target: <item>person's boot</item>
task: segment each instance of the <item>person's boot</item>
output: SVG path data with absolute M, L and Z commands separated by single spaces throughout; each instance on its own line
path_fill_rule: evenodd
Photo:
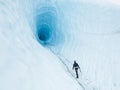
M 76 78 L 79 78 L 77 74 Z

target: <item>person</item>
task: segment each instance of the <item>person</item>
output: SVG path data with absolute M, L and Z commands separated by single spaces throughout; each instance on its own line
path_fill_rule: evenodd
M 79 78 L 78 72 L 78 68 L 80 71 L 81 73 L 81 71 L 80 67 L 76 61 L 74 61 L 73 68 L 71 69 L 75 69 L 76 74 L 76 78 Z

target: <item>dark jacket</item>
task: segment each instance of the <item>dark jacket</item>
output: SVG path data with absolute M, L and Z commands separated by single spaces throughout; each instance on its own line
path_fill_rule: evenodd
M 79 65 L 77 64 L 79 63 L 74 62 L 73 67 L 73 69 L 78 70 L 76 69 L 80 69 Z

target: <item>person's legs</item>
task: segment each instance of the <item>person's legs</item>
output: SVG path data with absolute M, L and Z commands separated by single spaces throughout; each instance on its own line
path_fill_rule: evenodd
M 74 70 L 76 71 L 76 78 L 79 78 L 78 73 L 78 69 Z

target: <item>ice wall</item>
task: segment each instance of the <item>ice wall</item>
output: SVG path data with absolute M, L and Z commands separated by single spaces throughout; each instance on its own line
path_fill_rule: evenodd
M 57 90 L 91 90 L 119 90 L 120 86 L 119 76 L 120 72 L 119 71 L 120 59 L 119 52 L 120 54 L 119 29 L 120 25 L 119 24 L 120 8 L 115 6 L 99 4 L 93 3 L 72 1 L 62 0 L 56 1 L 34 0 L 36 1 L 30 0 L 13 0 L 15 1 L 9 0 L 1 0 L 0 3 L 0 55 L 1 60 L 0 61 L 0 89 L 3 90 Z M 82 70 L 82 74 L 79 80 L 75 80 L 73 71 L 71 70 L 73 61 L 75 58 L 78 62 Z M 45 33 L 42 29 L 46 29 Z
M 0 2 L 0 7 L 1 11 L 0 16 L 0 90 L 83 90 L 81 86 L 76 82 L 74 78 L 71 77 L 69 73 L 66 72 L 63 65 L 56 56 L 47 49 L 43 47 L 41 43 L 39 43 L 36 37 L 36 28 L 35 23 L 34 25 L 35 19 L 34 6 L 30 6 L 33 4 L 29 1 L 15 0 L 14 1 L 10 0 L 3 0 L 1 1 Z

